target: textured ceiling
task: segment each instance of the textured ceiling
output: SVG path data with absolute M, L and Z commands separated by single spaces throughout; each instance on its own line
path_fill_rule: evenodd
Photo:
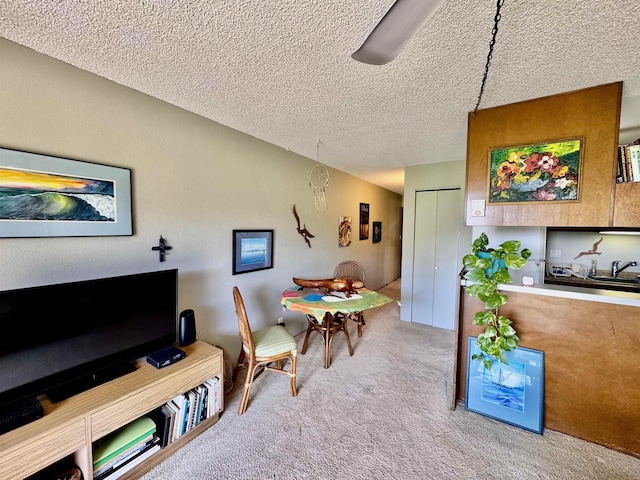
M 477 103 L 497 4 L 488 0 L 446 0 L 436 14 L 419 30 L 396 59 L 385 66 L 364 65 L 349 57 L 361 44 L 394 0 L 0 0 L 0 36 L 302 155 L 402 194 L 405 166 L 465 159 L 467 115 Z M 506 0 L 484 97 L 480 109 L 617 81 L 624 81 L 624 97 L 636 109 L 624 111 L 623 123 L 640 126 L 640 3 L 636 0 Z

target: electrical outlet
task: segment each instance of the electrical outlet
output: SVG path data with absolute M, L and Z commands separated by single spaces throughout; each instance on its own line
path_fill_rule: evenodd
M 277 320 L 277 324 L 282 324 L 284 323 L 283 318 L 284 317 L 278 317 Z
M 550 249 L 550 258 L 561 258 L 561 250 L 556 250 L 552 249 L 551 251 Z

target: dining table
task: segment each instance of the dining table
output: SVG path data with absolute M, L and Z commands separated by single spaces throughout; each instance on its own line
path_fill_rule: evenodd
M 329 368 L 331 361 L 330 345 L 333 335 L 341 330 L 345 332 L 350 355 L 354 355 L 346 325 L 346 322 L 351 315 L 358 314 L 367 310 L 385 305 L 395 300 L 376 291 L 362 288 L 348 294 L 344 292 L 328 292 L 324 289 L 316 288 L 303 288 L 297 285 L 288 288 L 282 292 L 280 302 L 285 310 L 302 312 L 307 317 L 308 327 L 301 354 L 305 354 L 307 349 L 309 335 L 312 330 L 318 331 L 322 334 L 324 342 L 324 368 Z

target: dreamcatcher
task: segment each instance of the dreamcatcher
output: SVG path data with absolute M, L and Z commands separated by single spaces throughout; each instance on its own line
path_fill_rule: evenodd
M 329 183 L 329 173 L 327 168 L 319 162 L 319 147 L 320 143 L 318 140 L 317 147 L 317 158 L 318 164 L 313 167 L 309 176 L 309 185 L 313 192 L 315 201 L 315 206 L 317 211 L 327 210 L 326 194 L 325 191 Z

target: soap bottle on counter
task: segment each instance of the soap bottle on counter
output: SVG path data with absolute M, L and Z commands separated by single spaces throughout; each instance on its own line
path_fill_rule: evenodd
M 594 259 L 592 259 L 591 262 L 590 275 L 593 276 L 597 274 L 597 261 Z

